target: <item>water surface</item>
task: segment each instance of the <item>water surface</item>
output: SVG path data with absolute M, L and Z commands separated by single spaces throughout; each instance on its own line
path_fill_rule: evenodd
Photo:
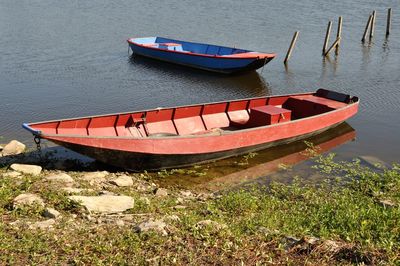
M 345 92 L 361 97 L 360 113 L 347 122 L 357 131 L 357 140 L 342 145 L 334 150 L 342 157 L 350 158 L 362 155 L 373 155 L 387 162 L 399 161 L 400 127 L 400 14 L 400 1 L 363 1 L 359 0 L 343 1 L 262 1 L 258 0 L 242 1 L 160 1 L 67 1 L 29 0 L 14 1 L 0 0 L 0 136 L 3 143 L 15 138 L 33 144 L 30 134 L 22 130 L 20 124 L 27 122 L 144 109 L 275 94 L 282 94 L 316 90 L 319 86 Z M 130 37 L 158 35 L 173 38 L 237 47 L 265 52 L 275 52 L 279 55 L 262 70 L 233 77 L 211 74 L 129 55 L 126 39 Z M 338 15 L 343 16 L 342 42 L 339 55 L 324 59 L 320 56 L 328 19 L 334 21 L 332 38 L 335 33 Z M 375 37 L 364 45 L 360 42 L 369 13 L 377 9 Z M 299 39 L 287 68 L 282 63 L 293 32 L 300 30 Z M 393 8 L 392 34 L 386 40 L 385 35 L 386 12 L 389 7 Z

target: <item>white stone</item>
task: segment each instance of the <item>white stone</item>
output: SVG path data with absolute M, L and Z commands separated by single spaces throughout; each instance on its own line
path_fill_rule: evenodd
M 51 181 L 65 183 L 73 183 L 74 181 L 74 179 L 69 175 L 65 173 L 53 173 L 48 175 L 44 178 L 48 181 Z
M 134 200 L 132 197 L 126 196 L 100 195 L 102 196 L 68 196 L 69 199 L 79 203 L 84 206 L 87 210 L 91 212 L 102 213 L 118 213 L 133 208 L 134 204 Z
M 23 193 L 14 198 L 13 203 L 14 208 L 17 208 L 23 206 L 31 206 L 36 204 L 42 206 L 44 206 L 45 205 L 43 199 L 37 195 L 36 194 L 28 193 Z
M 20 177 L 22 174 L 19 172 L 15 171 L 12 171 L 3 173 L 2 174 L 3 177 L 16 178 Z
M 55 224 L 55 220 L 53 219 L 48 219 L 48 220 L 36 222 L 32 224 L 29 225 L 29 229 L 38 229 L 42 230 L 51 228 Z
M 131 177 L 127 175 L 122 175 L 112 180 L 111 179 L 110 183 L 119 187 L 126 187 L 131 186 L 133 185 L 133 181 Z
M 154 231 L 163 235 L 167 235 L 168 234 L 165 229 L 166 225 L 162 220 L 149 220 L 144 222 L 143 222 L 136 226 L 135 229 L 138 233 L 145 232 Z
M 17 155 L 23 153 L 26 147 L 23 143 L 17 141 L 17 140 L 13 140 L 3 147 L 2 152 L 3 156 L 13 155 Z
M 100 171 L 96 172 L 91 172 L 85 173 L 82 177 L 83 180 L 88 182 L 91 184 L 96 184 L 100 183 L 105 182 L 105 177 L 109 175 L 110 174 L 106 171 Z
M 41 173 L 42 169 L 42 167 L 36 165 L 20 164 L 15 163 L 10 166 L 10 167 L 12 170 L 20 172 L 25 174 L 38 175 Z
M 155 195 L 155 196 L 159 197 L 163 197 L 168 196 L 168 191 L 166 189 L 162 188 L 158 188 L 157 190 L 156 188 Z
M 51 218 L 55 219 L 61 217 L 61 213 L 56 210 L 52 208 L 46 208 L 43 214 L 44 217 Z

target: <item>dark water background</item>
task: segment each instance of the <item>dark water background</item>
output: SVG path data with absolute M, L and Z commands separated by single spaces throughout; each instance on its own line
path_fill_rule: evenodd
M 166 1 L 67 1 L 27 0 L 14 1 L 0 0 L 0 128 L 1 144 L 15 138 L 33 145 L 32 136 L 21 128 L 21 123 L 71 117 L 145 109 L 161 106 L 170 106 L 274 94 L 282 94 L 313 90 L 324 87 L 360 96 L 361 102 L 359 114 L 347 122 L 357 131 L 357 139 L 334 149 L 341 157 L 350 158 L 362 155 L 372 155 L 386 162 L 400 161 L 400 4 L 399 0 L 377 1 L 354 0 L 344 1 L 262 1 L 258 0 L 240 1 L 178 1 L 174 0 Z M 231 46 L 265 52 L 275 52 L 279 55 L 264 70 L 234 77 L 215 75 L 141 58 L 128 57 L 127 37 L 159 36 Z M 334 20 L 331 42 L 336 31 L 338 15 L 343 16 L 342 42 L 339 56 L 331 55 L 329 60 L 321 58 L 321 50 L 328 20 Z M 360 41 L 368 16 L 375 9 L 377 13 L 375 36 L 372 41 L 362 45 Z M 287 69 L 282 62 L 293 33 L 300 30 L 299 38 Z M 389 38 L 385 39 L 386 12 L 389 7 L 393 8 L 392 32 Z

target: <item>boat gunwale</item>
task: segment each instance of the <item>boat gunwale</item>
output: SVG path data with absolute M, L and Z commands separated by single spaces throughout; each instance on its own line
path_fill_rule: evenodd
M 228 130 L 224 130 L 217 134 L 213 132 L 202 134 L 194 134 L 171 136 L 138 137 L 120 136 L 95 136 L 85 135 L 63 134 L 43 134 L 40 130 L 36 130 L 36 134 L 32 132 L 35 135 L 42 137 L 56 137 L 79 138 L 104 139 L 121 139 L 144 140 L 158 140 L 173 139 L 196 138 L 216 137 L 235 134 L 244 133 L 252 131 L 281 126 L 292 123 L 299 123 L 310 119 L 319 118 L 330 114 L 348 109 L 360 103 L 358 96 L 356 102 L 349 103 L 345 106 L 323 113 L 311 116 L 280 123 L 256 127 L 247 128 L 229 131 Z M 132 114 L 132 112 L 127 112 L 123 113 L 118 113 L 95 116 L 73 118 L 62 120 L 52 120 L 25 124 L 30 127 L 30 125 L 55 122 L 68 121 L 80 119 L 85 119 L 99 117 L 103 117 L 115 115 Z M 134 111 L 135 113 L 175 108 L 196 106 L 208 104 L 212 104 L 225 103 L 230 101 L 221 101 L 219 102 L 214 102 L 199 104 L 187 105 L 172 107 L 150 109 L 141 111 Z M 280 95 L 268 96 L 271 97 L 277 97 L 307 95 L 313 94 L 317 92 L 307 92 L 309 93 L 304 93 L 285 95 Z M 247 100 L 269 98 L 264 96 L 263 97 L 247 98 L 233 101 L 242 101 Z
M 276 53 L 265 53 L 265 57 L 256 56 L 244 57 L 231 57 L 228 55 L 220 56 L 222 55 L 212 55 L 197 53 L 189 52 L 185 52 L 172 50 L 168 50 L 160 48 L 145 46 L 131 41 L 131 39 L 139 39 L 137 38 L 131 38 L 127 40 L 128 43 L 142 48 L 154 50 L 158 51 L 162 51 L 172 53 L 176 53 L 186 55 L 190 55 L 204 57 L 210 58 L 227 59 L 236 59 L 240 60 L 251 59 L 265 59 L 274 58 L 276 57 Z M 193 42 L 189 42 L 189 43 L 198 44 L 213 45 L 214 44 L 197 43 Z M 232 47 L 222 46 L 218 45 L 214 45 L 217 46 L 230 48 L 234 49 Z M 250 52 L 254 52 L 256 51 L 252 51 L 248 50 Z M 184 41 L 187 42 L 189 41 Z

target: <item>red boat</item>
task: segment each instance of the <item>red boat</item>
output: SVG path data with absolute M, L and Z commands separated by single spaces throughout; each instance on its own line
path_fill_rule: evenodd
M 38 138 L 44 138 L 67 148 L 105 163 L 130 170 L 151 170 L 181 167 L 247 153 L 309 137 L 336 126 L 357 113 L 359 102 L 357 97 L 319 88 L 316 92 L 254 98 L 177 107 L 165 108 L 116 114 L 23 124 L 23 127 L 31 132 Z

